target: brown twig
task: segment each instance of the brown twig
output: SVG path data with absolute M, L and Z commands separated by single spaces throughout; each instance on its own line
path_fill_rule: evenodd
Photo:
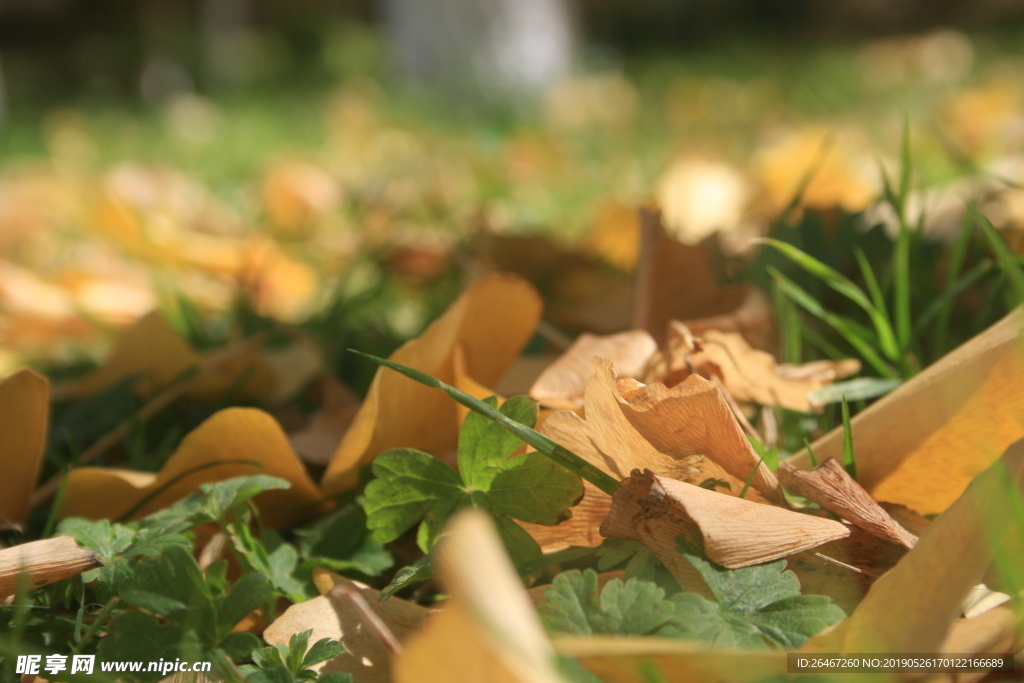
M 74 539 L 69 536 L 59 536 L 54 538 L 31 542 L 0 551 L 0 598 L 17 593 L 22 575 L 27 575 L 26 587 L 34 589 L 84 572 L 103 565 L 97 553 L 79 548 Z

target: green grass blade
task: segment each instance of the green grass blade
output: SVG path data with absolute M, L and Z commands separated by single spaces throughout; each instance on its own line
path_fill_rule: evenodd
M 805 437 L 804 442 L 808 455 L 813 467 L 816 467 L 820 464 L 815 454 L 809 441 Z
M 560 465 L 571 471 L 610 496 L 620 483 L 608 474 L 536 431 L 512 420 L 487 404 L 423 372 L 404 365 L 355 350 L 350 348 L 349 351 L 393 370 L 415 381 L 430 387 L 440 389 L 457 402 L 476 412 L 489 418 L 509 430 L 525 442 Z
M 764 459 L 762 456 L 746 479 L 744 486 L 739 495 L 739 498 L 743 499 L 747 493 L 760 467 L 764 463 Z
M 776 269 L 769 266 L 769 271 L 776 282 L 791 299 L 814 315 L 834 328 L 881 374 L 886 377 L 895 379 L 900 378 L 900 374 L 893 368 L 875 351 L 870 342 L 857 332 L 854 324 L 849 320 L 825 310 L 818 301 Z
M 799 313 L 794 303 L 779 286 L 777 282 L 773 282 L 772 292 L 774 305 L 780 337 L 780 342 L 783 363 L 799 363 L 803 360 L 802 335 L 802 326 Z
M 900 356 L 900 349 L 887 316 L 875 306 L 866 294 L 856 284 L 834 269 L 792 245 L 770 238 L 765 238 L 758 241 L 773 247 L 808 272 L 821 280 L 830 287 L 855 303 L 868 313 L 876 330 L 879 347 L 890 360 L 897 360 Z
M 818 389 L 813 390 L 808 393 L 810 400 L 816 404 L 822 406 L 843 401 L 844 397 L 851 401 L 863 400 L 885 395 L 902 384 L 902 380 L 892 379 L 867 377 L 869 378 L 859 378 L 827 385 Z
M 896 241 L 893 259 L 894 309 L 896 333 L 897 339 L 901 353 L 906 351 L 910 345 L 912 324 L 911 319 L 910 285 L 911 279 L 909 261 L 912 233 L 901 220 L 899 233 Z
M 909 115 L 904 111 L 903 134 L 901 149 L 901 174 L 899 190 L 899 198 L 900 204 L 899 208 L 901 215 L 906 205 L 906 201 L 911 189 L 912 173 L 911 142 Z
M 880 313 L 888 318 L 888 311 L 883 293 L 879 285 L 873 269 L 863 251 L 860 247 L 856 247 L 854 251 L 855 257 L 860 268 L 873 304 Z
M 844 396 L 841 404 L 842 410 L 844 466 L 850 476 L 856 479 L 857 475 L 853 443 L 853 438 L 849 407 L 848 402 Z
M 977 208 L 973 203 L 969 207 L 971 214 L 984 236 L 1000 267 L 1013 290 L 1018 305 L 1024 302 L 1024 270 L 1014 254 L 1000 236 L 991 223 Z

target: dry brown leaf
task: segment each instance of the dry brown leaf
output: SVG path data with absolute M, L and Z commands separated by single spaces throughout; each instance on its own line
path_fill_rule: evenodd
M 323 170 L 309 163 L 291 160 L 279 163 L 271 167 L 264 178 L 262 186 L 262 197 L 271 221 L 283 235 L 293 237 L 303 234 L 311 228 L 320 217 L 336 209 L 341 199 L 341 192 L 335 180 Z
M 721 286 L 717 274 L 712 266 L 712 254 L 707 244 L 690 245 L 679 242 L 668 235 L 663 227 L 659 212 L 643 209 L 641 215 L 641 244 L 634 298 L 632 327 L 646 330 L 661 341 L 670 320 L 683 320 L 722 315 L 739 309 L 747 297 L 747 288 L 740 286 Z
M 759 458 L 737 422 L 732 411 L 715 382 L 692 375 L 671 389 L 660 383 L 642 385 L 629 379 L 616 384 L 622 411 L 641 436 L 658 451 L 679 458 L 701 454 L 712 460 L 737 480 L 745 482 L 756 466 L 752 486 L 766 499 L 781 506 L 787 506 L 782 490 L 774 474 L 766 467 L 758 467 Z
M 555 666 L 555 654 L 515 570 L 508 558 L 491 518 L 481 511 L 469 509 L 456 516 L 448 526 L 449 533 L 439 542 L 438 560 L 444 585 L 452 597 L 440 611 L 430 617 L 424 630 L 410 638 L 403 653 L 395 661 L 395 683 L 564 683 Z
M 299 457 L 311 464 L 326 466 L 334 455 L 344 435 L 355 418 L 361 405 L 358 398 L 332 376 L 326 376 L 320 382 L 322 393 L 322 405 L 311 417 L 308 423 L 303 429 L 289 434 L 289 440 Z
M 649 471 L 634 470 L 615 492 L 611 512 L 600 532 L 607 537 L 643 541 L 685 588 L 701 591 L 703 584 L 698 574 L 677 550 L 679 536 L 688 536 L 695 528 L 700 530 L 708 559 L 727 568 L 744 567 L 785 557 L 849 535 L 849 528 L 841 523 L 772 506 L 756 503 L 657 475 Z
M 682 323 L 695 337 L 701 337 L 711 330 L 716 330 L 723 333 L 738 333 L 755 349 L 769 349 L 777 343 L 773 311 L 766 295 L 758 289 L 750 288 L 740 306 L 730 312 L 708 317 L 689 319 Z M 668 339 L 670 345 L 672 340 L 672 333 L 670 328 Z
M 647 683 L 652 680 L 647 669 L 653 665 L 663 683 L 709 683 L 716 682 L 743 683 L 781 679 L 787 671 L 787 653 L 775 650 L 713 650 L 702 644 L 675 639 L 648 637 L 563 637 L 554 640 L 557 651 L 563 656 L 577 658 L 583 666 L 605 683 Z
M 595 355 L 612 362 L 620 377 L 639 378 L 648 360 L 657 349 L 656 341 L 644 330 L 634 330 L 601 337 L 584 332 L 565 353 L 543 371 L 529 390 L 529 395 L 544 405 L 557 409 L 574 410 L 584 406 L 584 394 L 588 379 L 593 375 Z
M 0 479 L 0 527 L 20 524 L 26 519 L 31 507 L 31 495 L 36 486 L 46 441 L 49 406 L 49 385 L 47 379 L 28 369 L 22 369 L 0 382 L 0 419 L 2 423 L 3 440 L 0 444 L 0 461 L 3 465 L 3 475 Z
M 921 514 L 940 513 L 959 497 L 973 477 L 993 463 L 1006 448 L 1024 435 L 1024 364 L 1021 351 L 1021 328 L 1024 323 L 1024 314 L 1019 308 L 1000 322 L 954 351 L 853 418 L 851 423 L 857 459 L 858 482 L 878 501 L 902 504 Z M 811 445 L 817 457 L 842 459 L 843 428 L 839 427 Z M 789 459 L 797 468 L 806 469 L 811 463 L 805 449 Z
M 669 326 L 667 350 L 652 358 L 644 374 L 645 382 L 660 381 L 671 387 L 693 371 L 706 378 L 717 378 L 735 400 L 802 412 L 818 412 L 824 407 L 811 401 L 810 392 L 860 371 L 860 363 L 855 358 L 838 361 L 819 361 L 798 365 L 778 365 L 771 354 L 752 348 L 741 334 L 723 332 L 713 329 L 705 329 L 699 338 L 687 325 L 673 320 Z
M 449 384 L 454 382 L 453 356 L 457 345 L 463 345 L 468 370 L 475 381 L 491 386 L 527 343 L 539 319 L 541 306 L 540 298 L 529 284 L 514 276 L 491 276 L 472 284 L 442 316 L 428 327 L 420 337 L 403 345 L 390 359 L 427 373 Z M 325 493 L 330 494 L 345 490 L 356 484 L 359 469 L 383 451 L 397 447 L 417 448 L 442 457 L 456 445 L 458 426 L 456 404 L 436 392 L 392 371 L 381 368 L 377 373 L 363 404 L 330 463 L 322 483 Z
M 978 584 L 993 558 L 989 534 L 1021 534 L 1020 520 L 1014 520 L 1008 483 L 1020 489 L 1024 484 L 1024 439 L 1010 446 L 1000 460 L 973 480 L 961 497 L 930 525 L 914 548 L 892 569 L 875 582 L 864 599 L 850 617 L 829 634 L 811 639 L 804 647 L 803 651 L 865 653 L 939 653 L 970 589 Z
M 310 647 L 323 637 L 338 640 L 347 651 L 312 668 L 323 673 L 334 672 L 353 674 L 353 683 L 392 683 L 391 653 L 364 623 L 350 601 L 329 591 L 335 585 L 344 583 L 355 586 L 391 632 L 401 641 L 419 628 L 428 610 L 421 606 L 393 597 L 383 602 L 379 601 L 379 591 L 358 582 L 351 581 L 333 573 L 318 568 L 315 572 L 316 583 L 323 595 L 291 606 L 264 630 L 263 636 L 268 645 L 287 644 L 293 634 L 313 629 L 309 642 Z
M 657 474 L 698 484 L 708 478 L 723 480 L 731 485 L 727 492 L 738 496 L 744 482 L 731 475 L 711 459 L 703 457 L 703 451 L 677 458 L 660 452 L 641 436 L 626 418 L 618 403 L 615 385 L 615 370 L 609 361 L 594 357 L 590 362 L 593 374 L 587 382 L 585 393 L 586 421 L 572 411 L 558 411 L 549 416 L 540 429 L 543 434 L 619 480 L 624 479 L 633 469 L 649 469 Z M 571 545 L 589 547 L 599 545 L 603 540 L 598 530 L 611 508 L 611 497 L 584 481 L 584 498 L 573 509 L 572 518 L 554 526 L 523 524 L 547 553 Z M 751 491 L 752 497 L 764 501 L 757 492 Z
M 59 536 L 53 538 L 30 542 L 0 551 L 0 599 L 14 594 L 18 591 L 21 574 L 26 573 L 26 588 L 33 589 L 103 566 L 97 553 L 79 548 L 75 540 L 69 536 Z
M 881 538 L 912 548 L 917 542 L 917 537 L 898 524 L 846 471 L 835 459 L 828 458 L 812 470 L 800 470 L 789 463 L 781 462 L 777 472 L 780 480 L 785 488 L 816 503 L 856 526 Z
M 60 518 L 78 516 L 90 519 L 117 519 L 150 494 L 162 490 L 137 511 L 136 518 L 161 509 L 199 489 L 199 485 L 245 475 L 262 474 L 279 477 L 292 483 L 291 489 L 266 491 L 255 498 L 262 511 L 264 521 L 271 527 L 281 527 L 322 509 L 322 495 L 291 448 L 284 433 L 273 418 L 261 410 L 250 408 L 229 408 L 217 412 L 185 437 L 175 452 L 157 473 L 110 468 L 81 467 L 70 470 L 59 514 Z M 213 463 L 228 460 L 245 462 Z

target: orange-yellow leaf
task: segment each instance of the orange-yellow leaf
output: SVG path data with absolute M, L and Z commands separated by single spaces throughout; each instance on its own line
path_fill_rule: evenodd
M 152 492 L 168 486 L 140 509 L 136 516 L 141 516 L 163 508 L 199 489 L 200 484 L 221 481 L 242 475 L 265 474 L 282 478 L 292 483 L 291 489 L 268 491 L 256 497 L 267 525 L 278 527 L 317 511 L 322 496 L 293 451 L 277 422 L 265 412 L 250 408 L 228 408 L 215 414 L 186 436 L 178 448 L 157 474 L 110 468 L 82 467 L 70 471 L 60 513 L 61 518 L 77 516 L 93 519 L 117 519 Z M 223 460 L 249 461 L 256 464 L 228 463 L 211 466 L 185 475 L 173 483 L 176 478 L 197 467 Z
M 0 425 L 3 435 L 0 447 L 0 526 L 22 523 L 30 511 L 30 498 L 39 474 L 47 433 L 49 384 L 45 378 L 28 369 L 24 369 L 0 382 Z
M 455 381 L 454 356 L 457 344 L 464 350 L 467 373 L 479 384 L 492 385 L 527 343 L 539 319 L 542 301 L 530 285 L 516 276 L 489 276 L 471 285 L 441 317 L 428 327 L 420 337 L 405 344 L 391 356 L 392 360 L 428 373 L 450 384 Z M 323 488 L 329 495 L 356 485 L 358 469 L 385 450 L 398 447 L 417 448 L 441 457 L 456 445 L 458 426 L 456 404 L 436 391 L 383 368 L 378 371 L 359 413 L 341 443 L 324 476 Z

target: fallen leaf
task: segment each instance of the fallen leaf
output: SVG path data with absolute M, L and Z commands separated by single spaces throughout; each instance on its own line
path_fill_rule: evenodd
M 902 504 L 922 515 L 941 512 L 956 500 L 975 476 L 991 464 L 1014 441 L 1024 436 L 1024 361 L 1021 350 L 1021 328 L 1024 323 L 1024 314 L 1019 308 L 997 324 L 972 339 L 854 417 L 851 422 L 859 483 L 878 501 Z M 839 427 L 812 444 L 816 457 L 843 460 L 843 427 Z M 811 463 L 805 449 L 788 460 L 795 466 L 805 470 Z
M 390 683 L 392 679 L 391 654 L 380 640 L 364 623 L 361 616 L 350 601 L 330 591 L 336 585 L 346 583 L 356 588 L 392 633 L 401 641 L 420 628 L 428 609 L 393 596 L 381 603 L 378 590 L 319 568 L 314 570 L 316 585 L 322 594 L 318 597 L 289 606 L 263 633 L 264 640 L 270 645 L 281 644 L 287 645 L 292 634 L 314 629 L 308 641 L 310 646 L 323 638 L 337 639 L 347 650 L 333 659 L 314 665 L 313 669 L 321 673 L 352 673 L 354 683 Z
M 740 333 L 723 333 L 713 329 L 705 330 L 698 342 L 695 334 L 684 324 L 672 320 L 669 329 L 667 351 L 653 360 L 645 374 L 645 381 L 661 381 L 671 386 L 693 371 L 707 378 L 717 378 L 736 401 L 783 408 L 799 412 L 818 412 L 824 407 L 814 402 L 812 392 L 836 381 L 860 371 L 860 362 L 854 358 L 840 361 L 816 361 L 799 365 L 778 365 L 771 354 L 752 348 Z
M 729 313 L 741 307 L 746 299 L 748 288 L 744 286 L 722 286 L 713 267 L 710 247 L 705 243 L 691 245 L 679 242 L 666 233 L 659 212 L 644 209 L 641 213 L 641 245 L 633 301 L 633 328 L 645 329 L 660 342 L 670 321 L 712 317 Z
M 73 399 L 94 394 L 126 378 L 139 377 L 134 388 L 140 395 L 150 395 L 180 378 L 188 371 L 199 368 L 206 360 L 192 349 L 159 312 L 154 311 L 146 315 L 120 334 L 102 366 L 78 379 L 55 388 L 54 393 L 62 399 Z M 197 378 L 186 393 L 196 398 L 220 398 L 233 387 L 244 396 L 268 395 L 273 391 L 274 377 L 271 370 L 255 351 L 250 350 L 218 363 L 217 367 Z
M 59 515 L 61 519 L 76 516 L 91 519 L 117 519 L 152 494 L 156 493 L 132 517 L 139 517 L 163 508 L 199 489 L 200 484 L 221 481 L 242 475 L 265 474 L 284 479 L 292 484 L 291 488 L 265 492 L 256 497 L 267 526 L 280 527 L 318 511 L 323 497 L 290 446 L 285 435 L 275 420 L 265 412 L 251 408 L 227 408 L 216 413 L 187 435 L 157 474 L 114 468 L 78 467 L 69 472 Z M 213 464 L 224 460 L 247 461 Z
M 404 345 L 392 355 L 391 359 L 430 374 L 447 383 L 454 382 L 453 354 L 460 343 L 465 351 L 467 368 L 476 382 L 492 385 L 526 344 L 533 332 L 540 315 L 541 301 L 530 285 L 514 276 L 491 276 L 472 284 L 442 316 L 428 327 L 420 337 Z M 439 456 L 447 455 L 456 445 L 458 429 L 457 411 L 454 402 L 438 398 L 432 390 L 400 375 L 379 368 L 362 407 L 338 448 L 324 476 L 322 484 L 327 495 L 346 490 L 357 483 L 358 469 L 386 450 L 399 447 L 417 448 Z
M 22 369 L 0 382 L 0 419 L 2 423 L 3 440 L 0 446 L 0 460 L 3 464 L 3 475 L 0 479 L 0 526 L 18 525 L 25 521 L 31 508 L 31 495 L 37 484 L 46 442 L 49 406 L 49 385 L 47 379 L 28 369 Z
M 649 469 L 662 476 L 698 483 L 708 478 L 719 479 L 730 483 L 729 494 L 739 495 L 744 482 L 732 476 L 711 459 L 703 456 L 703 449 L 682 457 L 671 456 L 659 451 L 641 436 L 620 409 L 615 386 L 615 371 L 610 361 L 594 357 L 590 362 L 593 373 L 586 385 L 585 396 L 586 420 L 571 411 L 558 411 L 549 416 L 540 429 L 541 433 L 619 480 L 624 479 L 633 469 Z M 604 541 L 598 529 L 611 510 L 611 497 L 584 481 L 584 498 L 573 510 L 572 518 L 552 527 L 523 524 L 545 552 L 550 552 L 570 546 L 594 547 Z M 751 492 L 759 500 L 764 500 L 755 492 Z
M 616 490 L 609 516 L 600 529 L 603 536 L 627 540 L 642 541 L 686 589 L 706 593 L 699 574 L 678 550 L 678 537 L 689 535 L 698 528 L 704 539 L 704 549 L 709 560 L 726 568 L 738 568 L 779 559 L 849 535 L 849 529 L 841 523 L 710 491 L 701 487 L 657 475 L 650 471 L 634 470 Z
M 612 335 L 600 336 L 584 333 L 553 363 L 544 370 L 531 387 L 528 393 L 542 404 L 556 409 L 573 410 L 583 407 L 587 382 L 594 372 L 594 356 L 609 360 L 614 366 L 620 378 L 639 378 L 648 360 L 657 349 L 657 344 L 651 335 L 644 330 L 633 330 Z
M 425 629 L 411 638 L 394 664 L 396 683 L 449 683 L 457 679 L 461 683 L 564 683 L 555 666 L 555 654 L 517 574 L 506 555 L 494 524 L 486 513 L 469 508 L 453 519 L 438 549 L 438 561 L 445 588 L 452 597 L 439 612 L 428 618 Z
M 779 464 L 778 475 L 783 486 L 793 493 L 808 499 L 860 528 L 881 538 L 912 548 L 918 540 L 916 536 L 899 525 L 846 471 L 836 460 L 829 458 L 810 471 L 799 470 L 789 463 L 784 462 Z
M 303 234 L 314 226 L 315 222 L 324 215 L 336 209 L 341 199 L 341 192 L 335 180 L 323 170 L 311 164 L 300 161 L 287 161 L 272 166 L 265 175 L 262 186 L 262 197 L 272 223 L 284 236 L 293 237 Z
M 759 458 L 737 422 L 732 411 L 715 382 L 707 380 L 697 375 L 691 375 L 671 389 L 660 383 L 645 385 L 629 380 L 622 380 L 617 385 L 620 407 L 637 432 L 658 451 L 679 458 L 700 454 L 712 460 L 737 480 L 745 482 L 756 467 L 751 486 L 768 500 L 778 505 L 787 506 L 782 490 L 774 474 L 766 467 L 758 467 Z
M 1021 519 L 1014 519 L 1010 487 L 1024 488 L 1024 439 L 1011 445 L 999 460 L 973 480 L 962 495 L 925 530 L 916 546 L 891 570 L 877 580 L 852 615 L 832 632 L 809 640 L 802 651 L 815 652 L 881 653 L 939 653 L 970 589 L 978 584 L 994 556 L 990 543 L 993 533 L 1006 538 L 1019 538 Z

